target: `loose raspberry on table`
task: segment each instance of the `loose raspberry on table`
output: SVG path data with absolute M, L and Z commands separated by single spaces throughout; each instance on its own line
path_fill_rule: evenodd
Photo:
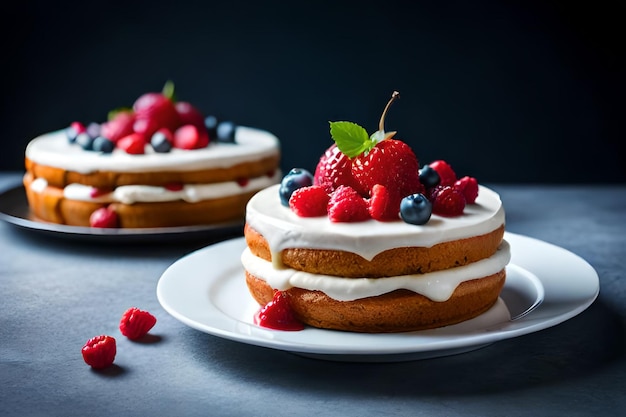
M 367 201 L 361 197 L 357 191 L 348 186 L 339 186 L 331 195 L 328 204 L 328 214 L 330 222 L 357 222 L 364 221 L 370 218 Z
M 446 161 L 442 160 L 437 160 L 429 164 L 427 164 L 439 174 L 440 180 L 439 185 L 444 186 L 452 186 L 456 182 L 457 178 L 455 171 L 452 168 Z
M 463 193 L 467 204 L 474 204 L 479 192 L 479 188 L 477 180 L 473 177 L 465 176 L 455 182 L 454 187 Z
M 106 335 L 99 335 L 88 340 L 82 348 L 81 352 L 85 363 L 95 369 L 103 369 L 113 364 L 116 354 L 116 341 L 113 337 Z
M 315 217 L 327 215 L 327 207 L 329 200 L 329 196 L 323 187 L 318 185 L 314 185 L 296 189 L 292 194 L 289 200 L 289 207 L 295 214 L 301 217 Z
M 451 186 L 444 186 L 440 185 L 433 188 L 429 193 L 428 198 L 432 203 L 432 213 L 438 215 L 452 217 L 462 215 L 466 204 L 465 198 L 462 192 Z
M 140 339 L 150 331 L 156 323 L 157 320 L 155 316 L 148 312 L 135 307 L 131 307 L 123 314 L 119 324 L 119 328 L 122 334 L 132 340 Z

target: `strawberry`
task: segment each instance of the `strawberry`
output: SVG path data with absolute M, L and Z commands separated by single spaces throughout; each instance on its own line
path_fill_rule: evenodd
M 430 190 L 428 198 L 432 203 L 432 213 L 438 215 L 450 217 L 459 216 L 463 213 L 466 203 L 465 198 L 462 192 L 452 186 L 445 186 L 439 185 Z
M 175 108 L 178 114 L 181 125 L 191 124 L 199 128 L 206 128 L 205 123 L 205 118 L 201 111 L 194 106 L 190 103 L 185 101 L 179 101 L 175 103 Z
M 189 150 L 203 148 L 208 146 L 209 140 L 208 133 L 206 132 L 206 128 L 202 129 L 190 124 L 179 127 L 174 133 L 173 143 L 176 148 Z
M 291 195 L 288 202 L 291 209 L 295 214 L 301 217 L 315 217 L 327 215 L 327 208 L 329 200 L 329 196 L 322 186 L 313 185 L 296 189 Z
M 331 194 L 327 209 L 329 218 L 331 222 L 357 222 L 364 221 L 370 218 L 367 202 L 352 188 L 348 186 L 341 185 Z
M 144 154 L 145 152 L 146 140 L 143 134 L 137 133 L 132 133 L 132 134 L 125 136 L 118 140 L 117 147 L 125 151 L 126 153 L 135 155 Z
M 327 193 L 330 194 L 341 185 L 349 186 L 356 190 L 363 196 L 367 196 L 368 190 L 363 188 L 352 176 L 351 168 L 352 164 L 351 159 L 341 152 L 334 142 L 325 152 L 318 162 L 314 175 L 314 184 L 324 187 Z
M 133 107 L 136 117 L 136 121 L 134 125 L 135 132 L 144 134 L 144 137 L 150 138 L 154 132 L 163 127 L 167 128 L 171 131 L 175 131 L 181 124 L 180 117 L 174 103 L 174 87 L 172 82 L 167 82 L 163 88 L 162 92 L 151 92 L 143 94 L 133 103 Z
M 156 323 L 157 319 L 149 312 L 132 307 L 124 312 L 120 321 L 119 328 L 122 334 L 132 340 L 140 339 L 148 333 Z
M 108 121 L 102 124 L 100 134 L 104 137 L 115 143 L 120 139 L 134 132 L 133 127 L 135 120 L 135 114 L 131 111 L 119 111 Z
M 118 217 L 115 211 L 108 207 L 102 207 L 92 212 L 89 219 L 90 223 L 90 226 L 96 228 L 115 228 L 119 226 Z
M 369 152 L 358 155 L 352 163 L 352 175 L 363 187 L 371 191 L 372 187 L 377 184 L 383 185 L 390 189 L 396 189 L 401 197 L 425 191 L 419 179 L 419 163 L 411 148 L 404 142 L 394 139 L 386 139 L 376 144 Z
M 454 183 L 454 187 L 462 192 L 465 198 L 467 204 L 474 204 L 479 192 L 478 182 L 474 177 L 465 176 L 458 180 Z
M 101 336 L 96 336 L 88 340 L 82 348 L 81 352 L 85 363 L 95 369 L 103 369 L 113 364 L 116 354 L 116 341 L 113 337 L 106 335 L 99 335 Z
M 442 160 L 437 160 L 429 164 L 430 168 L 434 169 L 438 174 L 440 178 L 440 181 L 438 185 L 447 186 L 454 185 L 457 179 L 456 173 L 452 168 L 446 161 Z
M 304 325 L 295 318 L 286 296 L 282 291 L 276 291 L 271 301 L 263 307 L 260 310 L 254 317 L 255 323 L 263 327 L 279 330 L 290 331 L 304 330 Z

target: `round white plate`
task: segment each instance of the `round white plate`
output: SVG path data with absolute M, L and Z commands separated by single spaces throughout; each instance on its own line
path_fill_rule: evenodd
M 308 327 L 302 331 L 282 331 L 267 329 L 254 324 L 253 317 L 260 307 L 248 293 L 240 260 L 246 242 L 241 237 L 203 248 L 178 260 L 163 273 L 157 285 L 157 297 L 164 309 L 174 317 L 190 327 L 209 334 L 244 343 L 287 351 L 305 356 L 329 360 L 377 362 L 423 359 L 460 353 L 476 349 L 498 341 L 531 333 L 556 325 L 581 313 L 595 300 L 599 292 L 599 280 L 596 271 L 583 259 L 560 247 L 532 238 L 507 232 L 504 237 L 511 244 L 512 256 L 511 262 L 507 267 L 507 280 L 500 299 L 492 309 L 478 318 L 455 325 L 432 330 L 387 334 L 365 334 L 325 330 Z

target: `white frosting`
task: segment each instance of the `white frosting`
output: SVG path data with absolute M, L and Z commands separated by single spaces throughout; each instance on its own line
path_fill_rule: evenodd
M 480 185 L 478 198 L 475 203 L 467 205 L 462 216 L 452 217 L 432 216 L 427 224 L 419 226 L 406 223 L 402 221 L 384 222 L 373 220 L 349 223 L 333 223 L 325 216 L 309 218 L 299 217 L 288 208 L 280 204 L 277 185 L 261 190 L 248 202 L 246 216 L 247 223 L 264 236 L 268 242 L 275 261 L 284 248 L 306 248 L 344 250 L 356 253 L 369 261 L 378 253 L 397 247 L 430 247 L 439 243 L 486 234 L 503 225 L 505 221 L 505 212 L 498 194 L 486 187 Z M 278 266 L 281 260 L 276 260 Z
M 503 241 L 495 254 L 489 258 L 463 266 L 424 274 L 379 278 L 345 278 L 333 276 L 313 274 L 292 269 L 275 269 L 272 263 L 255 256 L 246 248 L 242 254 L 241 259 L 243 265 L 246 270 L 256 277 L 265 280 L 273 289 L 284 290 L 294 287 L 322 291 L 331 298 L 341 301 L 349 301 L 384 294 L 399 289 L 406 289 L 422 295 L 434 301 L 440 302 L 448 300 L 458 285 L 462 282 L 495 274 L 505 268 L 510 259 L 510 247 L 507 241 Z
M 84 173 L 99 171 L 124 172 L 168 171 L 187 171 L 214 168 L 227 168 L 240 163 L 275 155 L 279 152 L 279 140 L 269 132 L 252 128 L 240 126 L 236 131 L 236 144 L 220 143 L 213 140 L 207 148 L 191 150 L 173 149 L 167 153 L 156 153 L 150 146 L 146 145 L 146 153 L 141 155 L 131 155 L 120 149 L 116 149 L 110 154 L 105 154 L 83 150 L 78 144 L 70 144 L 63 130 L 45 134 L 33 139 L 28 145 L 25 152 L 27 158 L 38 164 Z
M 67 186 L 63 189 L 64 199 L 104 203 L 119 202 L 126 204 L 132 204 L 138 202 L 159 202 L 183 200 L 190 203 L 242 194 L 252 191 L 260 190 L 276 183 L 281 177 L 282 173 L 278 169 L 272 177 L 264 176 L 250 179 L 245 185 L 241 185 L 235 181 L 209 184 L 184 184 L 180 190 L 173 190 L 158 186 L 136 185 L 120 186 L 111 192 L 93 196 L 94 188 L 89 186 L 75 183 Z

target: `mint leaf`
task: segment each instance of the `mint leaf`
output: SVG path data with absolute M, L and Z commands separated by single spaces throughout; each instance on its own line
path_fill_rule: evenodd
M 375 144 L 375 142 L 371 140 L 366 130 L 358 124 L 345 121 L 340 121 L 338 122 L 330 122 L 330 134 L 340 151 L 350 158 L 353 158 L 371 149 Z
M 169 99 L 174 102 L 176 101 L 175 90 L 174 84 L 171 80 L 167 80 L 162 89 L 162 94 Z

